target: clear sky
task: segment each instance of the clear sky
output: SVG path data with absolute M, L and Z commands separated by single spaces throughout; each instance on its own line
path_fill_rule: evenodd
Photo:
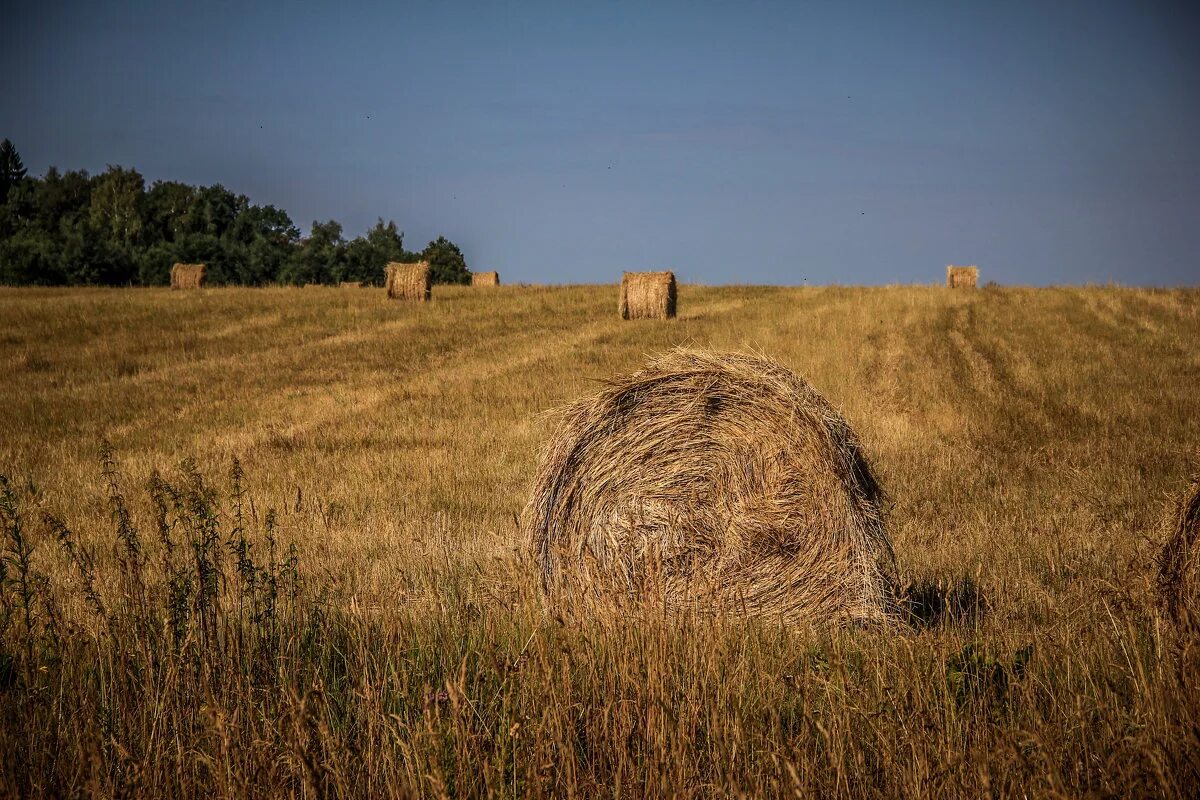
M 0 26 L 0 136 L 13 139 L 32 175 L 55 166 L 102 171 L 107 163 L 136 167 L 148 178 L 217 184 L 285 209 L 305 232 L 313 219 L 338 219 L 352 237 L 381 217 L 395 219 L 413 248 L 442 233 L 461 245 L 473 269 L 499 269 L 505 282 L 612 282 L 621 270 L 674 268 L 682 281 L 707 283 L 858 284 L 941 281 L 946 263 L 979 264 L 983 280 L 1035 284 L 1116 281 L 1132 284 L 1200 284 L 1200 13 L 1196 3 L 1082 2 L 575 3 L 428 2 L 375 4 L 99 2 L 5 3 Z

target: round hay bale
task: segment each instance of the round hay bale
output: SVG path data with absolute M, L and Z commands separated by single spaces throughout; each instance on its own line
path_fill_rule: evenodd
M 427 260 L 409 263 L 391 262 L 385 265 L 385 282 L 386 294 L 389 299 L 422 302 L 428 302 L 431 298 L 431 269 Z
M 205 284 L 206 264 L 192 264 L 176 263 L 171 267 L 170 278 L 170 285 L 172 289 L 199 289 Z
M 619 315 L 622 319 L 669 319 L 676 317 L 677 301 L 677 287 L 673 271 L 659 271 L 657 272 L 624 272 L 620 286 Z
M 947 265 L 947 287 L 952 288 L 976 288 L 978 284 L 978 268 L 975 266 L 963 266 Z
M 1169 619 L 1182 629 L 1192 629 L 1200 627 L 1200 609 L 1197 602 L 1200 598 L 1200 475 L 1196 475 L 1179 505 L 1172 523 L 1170 535 L 1160 554 L 1159 565 L 1158 587 L 1163 607 Z
M 890 621 L 895 578 L 894 557 L 881 514 L 882 492 L 852 430 L 832 406 L 805 381 L 778 363 L 756 356 L 675 349 L 632 375 L 610 379 L 600 393 L 569 406 L 544 450 L 523 522 L 546 591 L 556 596 L 606 596 L 651 601 L 671 609 L 723 610 L 793 622 Z

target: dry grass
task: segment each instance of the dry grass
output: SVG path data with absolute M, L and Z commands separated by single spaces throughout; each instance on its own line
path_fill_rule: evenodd
M 978 268 L 975 266 L 961 266 L 947 265 L 947 287 L 952 288 L 976 288 L 978 283 Z
M 421 302 L 428 302 L 431 297 L 431 275 L 430 266 L 426 261 L 410 263 L 391 262 L 385 266 L 385 283 L 388 299 Z
M 9 512 L 0 508 L 6 576 L 0 584 L 0 796 L 446 796 L 1189 797 L 1200 779 L 1197 672 L 1173 657 L 1157 595 L 1157 557 L 1200 442 L 1200 292 L 1096 288 L 947 292 L 937 288 L 706 288 L 683 285 L 683 311 L 672 325 L 627 325 L 610 313 L 612 287 L 439 289 L 439 301 L 398 317 L 371 292 L 0 289 L 0 465 L 23 523 L 18 545 Z M 852 426 L 889 496 L 886 512 L 908 626 L 889 632 L 787 628 L 764 619 L 677 613 L 557 617 L 543 612 L 538 579 L 516 524 L 553 425 L 541 412 L 597 392 L 596 380 L 634 371 L 647 356 L 676 346 L 765 353 L 808 381 Z M 105 436 L 119 460 L 113 490 L 96 460 Z M 228 475 L 235 455 L 246 469 L 239 500 Z M 157 499 L 163 503 L 173 548 L 168 556 Z M 55 515 L 72 533 L 63 538 L 42 514 Z M 156 468 L 175 491 L 147 485 Z
M 493 287 L 500 285 L 499 274 L 497 271 L 492 271 L 488 272 L 471 272 L 471 286 L 477 286 Z
M 624 272 L 620 289 L 619 314 L 622 319 L 666 319 L 676 317 L 677 289 L 674 273 L 669 271 L 661 272 Z
M 525 527 L 546 588 L 588 597 L 597 592 L 675 609 L 720 609 L 762 617 L 777 623 L 887 622 L 893 614 L 894 558 L 882 521 L 882 493 L 856 437 L 838 413 L 808 383 L 780 365 L 762 357 L 676 349 L 632 375 L 609 379 L 600 393 L 568 407 L 545 449 L 526 511 Z
M 363 288 L 363 281 L 340 281 L 339 284 L 339 288 L 346 289 L 348 288 L 353 289 Z
M 1160 556 L 1159 589 L 1169 618 L 1182 629 L 1200 632 L 1200 476 L 1196 476 L 1180 504 L 1172 520 L 1170 535 Z
M 204 264 L 193 264 L 175 263 L 171 269 L 170 285 L 172 289 L 197 289 L 202 287 L 204 281 L 206 268 Z

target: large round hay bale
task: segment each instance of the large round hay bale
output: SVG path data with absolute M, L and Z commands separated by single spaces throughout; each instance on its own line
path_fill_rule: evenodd
M 881 515 L 882 493 L 853 431 L 831 405 L 801 378 L 779 364 L 758 356 L 675 350 L 657 359 L 637 373 L 609 380 L 602 391 L 567 408 L 544 451 L 523 521 L 546 591 L 561 597 L 602 595 L 651 601 L 673 609 L 725 610 L 795 622 L 884 621 L 890 619 L 895 570 L 893 553 Z
M 172 289 L 198 289 L 202 287 L 205 281 L 206 265 L 202 264 L 192 264 L 176 263 L 171 267 L 170 278 L 170 285 Z
M 1194 477 L 1190 487 L 1182 499 L 1172 522 L 1170 535 L 1160 554 L 1158 584 L 1163 607 L 1171 621 L 1183 628 L 1196 628 L 1200 622 L 1200 475 Z
M 389 299 L 420 302 L 428 302 L 431 298 L 431 269 L 429 263 L 424 261 L 410 263 L 390 262 L 385 265 L 385 282 L 386 294 Z
M 676 317 L 677 299 L 677 290 L 675 277 L 673 271 L 659 271 L 657 272 L 624 272 L 620 286 L 619 315 L 622 319 L 669 319 Z
M 952 288 L 976 288 L 978 284 L 978 268 L 975 266 L 963 266 L 947 265 L 947 287 Z

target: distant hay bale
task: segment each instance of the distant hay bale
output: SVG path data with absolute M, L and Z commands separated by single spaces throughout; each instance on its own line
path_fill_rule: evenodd
M 975 266 L 961 266 L 947 265 L 947 286 L 950 288 L 976 288 L 978 283 L 978 268 Z
M 676 283 L 674 274 L 670 271 L 658 272 L 625 272 L 622 279 L 619 308 L 621 319 L 664 319 L 676 317 Z
M 833 407 L 804 380 L 777 363 L 757 356 L 676 350 L 657 358 L 636 374 L 610 379 L 600 393 L 567 407 L 543 453 L 522 522 L 546 591 L 555 597 L 603 597 L 641 601 L 672 609 L 723 610 L 792 622 L 882 622 L 892 619 L 896 564 L 881 514 L 882 492 L 853 431 Z
M 423 302 L 431 299 L 431 274 L 429 262 L 423 261 L 411 263 L 390 262 L 385 267 L 387 298 L 393 299 Z
M 363 281 L 340 281 L 339 284 L 339 288 L 346 289 L 355 289 L 362 288 L 363 284 Z
M 1170 537 L 1160 553 L 1159 562 L 1158 588 L 1163 607 L 1169 619 L 1181 628 L 1200 630 L 1200 475 L 1196 475 L 1182 500 L 1172 521 Z
M 489 287 L 496 286 L 500 284 L 498 271 L 491 271 L 489 272 L 472 272 L 471 281 L 471 286 L 485 286 Z
M 204 283 L 206 268 L 204 264 L 193 264 L 175 263 L 170 270 L 171 289 L 200 289 Z

